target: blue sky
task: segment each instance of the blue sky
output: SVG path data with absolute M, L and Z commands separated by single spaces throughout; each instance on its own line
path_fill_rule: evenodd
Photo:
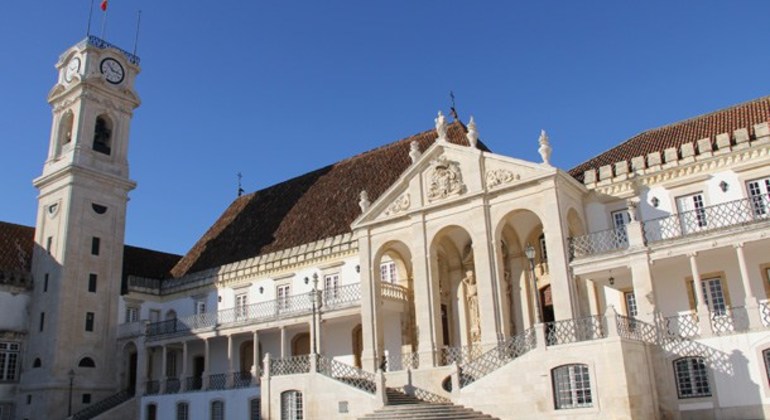
M 454 90 L 461 119 L 474 115 L 482 138 L 495 152 L 537 161 L 537 138 L 541 127 L 550 133 L 556 166 L 567 169 L 641 131 L 770 94 L 770 1 L 474 1 L 203 1 L 111 0 L 105 39 L 132 50 L 136 10 L 144 11 L 138 52 L 143 68 L 136 85 L 143 102 L 133 118 L 130 149 L 131 177 L 139 183 L 129 203 L 126 239 L 130 244 L 179 253 L 186 252 L 236 196 L 236 172 L 243 172 L 245 190 L 253 191 L 372 148 L 432 128 L 436 110 L 449 111 L 449 91 Z M 61 52 L 84 37 L 89 0 L 42 0 L 35 2 L 5 2 L 0 9 L 0 142 L 1 146 L 0 220 L 34 225 L 37 194 L 30 181 L 40 174 L 48 145 L 52 111 L 44 98 L 57 79 L 53 66 Z M 99 33 L 101 14 L 94 10 L 94 32 Z

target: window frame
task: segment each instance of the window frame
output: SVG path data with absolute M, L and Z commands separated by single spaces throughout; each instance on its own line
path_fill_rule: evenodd
M 380 262 L 380 281 L 385 283 L 394 284 L 398 284 L 398 273 L 396 263 L 392 260 Z
M 20 376 L 21 348 L 21 343 L 13 341 L 0 341 L 0 383 L 15 383 L 19 382 Z
M 569 364 L 564 364 L 554 367 L 550 371 L 554 409 L 558 410 L 594 408 L 594 397 L 595 393 L 592 386 L 591 375 L 591 370 L 587 364 L 583 363 L 571 363 Z M 567 388 L 563 388 L 562 385 L 567 385 Z M 568 396 L 568 399 L 561 397 Z
M 178 401 L 175 406 L 176 409 L 175 414 L 176 420 L 189 420 L 189 402 L 185 401 Z M 184 406 L 184 412 L 183 412 L 179 409 Z
M 85 331 L 88 332 L 94 332 L 95 326 L 95 313 L 93 312 L 86 312 L 85 325 Z
M 218 399 L 210 401 L 209 408 L 210 420 L 225 420 L 225 404 L 224 400 Z M 221 407 L 221 412 L 217 413 L 214 411 L 217 406 Z M 219 414 L 219 416 L 216 415 Z
M 280 393 L 280 420 L 304 420 L 304 402 L 303 393 L 298 390 L 295 389 L 291 390 L 287 390 Z M 286 402 L 291 402 L 293 405 L 289 407 L 284 406 Z M 287 401 L 290 397 L 293 396 L 292 401 Z M 293 412 L 289 412 L 290 409 Z
M 261 397 L 255 397 L 248 400 L 248 404 L 249 420 L 261 420 Z M 255 402 L 257 410 L 254 410 L 254 406 Z
M 686 399 L 711 398 L 713 395 L 709 370 L 705 363 L 704 358 L 696 356 L 688 356 L 673 360 L 672 363 L 674 376 L 678 399 Z M 688 375 L 686 378 L 693 391 L 690 391 L 689 395 L 682 392 L 685 384 L 680 382 L 680 378 L 685 379 L 680 373 L 679 367 L 684 365 L 685 363 L 688 371 L 684 372 Z M 705 391 L 695 391 L 698 386 L 697 381 L 705 381 Z M 697 362 L 699 366 L 693 366 L 691 362 Z

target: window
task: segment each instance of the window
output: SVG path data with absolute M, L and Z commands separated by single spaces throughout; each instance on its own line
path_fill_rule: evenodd
M 766 370 L 766 377 L 770 383 L 770 349 L 767 349 L 762 352 Z
M 178 404 L 177 402 L 176 413 L 176 420 L 189 420 L 189 404 L 186 402 L 179 402 Z
M 100 251 L 100 238 L 98 237 L 93 237 L 92 239 L 91 250 L 91 254 L 97 256 L 99 255 Z
M 146 414 L 145 419 L 148 420 L 157 420 L 157 405 L 155 404 L 148 404 L 146 407 Z
M 93 359 L 89 357 L 83 357 L 79 362 L 78 366 L 80 367 L 91 368 L 95 368 L 95 363 Z
M 236 301 L 235 305 L 236 307 L 236 317 L 243 318 L 247 317 L 248 293 L 241 293 L 236 296 Z
M 277 286 L 276 293 L 278 306 L 278 310 L 280 311 L 289 309 L 289 305 L 290 285 L 289 284 Z
M 624 298 L 626 306 L 626 310 L 627 316 L 634 318 L 637 317 L 638 313 L 636 301 L 635 296 L 633 292 L 624 292 Z
M 194 310 L 195 314 L 201 314 L 206 313 L 206 304 L 205 300 L 201 299 L 200 300 L 196 300 L 194 304 Z
M 397 282 L 398 280 L 397 276 L 396 265 L 394 261 L 387 261 L 389 262 L 384 262 L 380 264 L 381 277 L 381 281 L 384 282 L 393 284 Z
M 5 382 L 14 382 L 18 381 L 18 365 L 20 354 L 20 344 L 12 342 L 0 342 L 0 383 Z
M 97 117 L 95 123 L 93 143 L 92 147 L 94 151 L 107 155 L 111 155 L 111 141 L 112 129 L 110 121 L 107 117 L 102 115 Z
M 92 312 L 87 312 L 86 315 L 85 327 L 85 331 L 93 332 L 94 328 L 94 313 Z
M 48 236 L 46 242 L 46 252 L 50 255 L 51 253 L 53 237 L 52 236 Z
M 702 358 L 698 357 L 688 357 L 674 361 L 675 377 L 679 399 L 703 397 L 710 397 L 711 393 L 705 364 Z
M 139 320 L 139 308 L 134 306 L 128 306 L 126 307 L 125 318 L 125 323 L 129 323 L 136 322 Z
M 86 393 L 82 394 L 82 403 L 85 404 L 90 404 L 91 402 L 91 394 L 89 393 Z
M 291 391 L 286 391 L 281 394 L 281 420 L 303 420 L 303 408 L 302 393 L 295 390 L 289 390 Z
M 541 263 L 546 263 L 548 258 L 546 244 L 544 234 L 541 234 L 538 239 L 538 241 L 540 249 L 540 259 Z
M 615 230 L 615 241 L 617 241 L 618 245 L 624 245 L 628 243 L 627 230 L 626 226 L 630 223 L 631 218 L 628 209 L 622 209 L 611 213 L 613 227 Z
M 176 351 L 169 351 L 166 356 L 166 377 L 171 378 L 177 378 L 177 355 Z
M 571 364 L 558 367 L 552 370 L 552 377 L 555 408 L 560 409 L 580 408 L 592 406 L 592 398 L 588 366 L 584 364 Z
M 755 216 L 764 217 L 768 216 L 768 206 L 770 206 L 770 177 L 768 178 L 760 179 L 747 182 L 747 189 L 753 210 Z
M 721 280 L 719 277 L 715 278 L 705 279 L 701 281 L 703 298 L 712 314 L 721 316 L 726 315 L 727 309 L 726 300 L 723 291 Z
M 325 302 L 332 302 L 336 300 L 339 296 L 339 274 L 333 274 L 324 276 L 324 293 L 323 297 Z
M 59 144 L 62 145 L 70 143 L 72 139 L 72 133 L 74 121 L 74 116 L 72 111 L 68 110 L 61 119 L 59 129 Z
M 160 310 L 155 309 L 151 309 L 149 312 L 150 322 L 159 322 L 160 320 Z
M 210 415 L 211 413 L 210 420 L 224 420 L 224 402 L 219 400 L 211 402 L 211 410 Z
M 261 402 L 260 398 L 254 398 L 249 401 L 249 420 L 261 420 Z
M 92 208 L 94 212 L 101 215 L 101 214 L 105 214 L 107 210 L 107 207 L 105 206 L 94 203 L 92 203 Z
M 96 292 L 97 282 L 97 275 L 92 273 L 90 275 L 89 273 L 88 290 L 89 292 L 94 293 Z
M 32 368 L 39 368 L 42 366 L 42 362 L 40 358 L 35 358 L 33 362 Z
M 682 235 L 697 231 L 707 226 L 707 219 L 705 209 L 703 194 L 699 192 L 694 194 L 678 197 L 676 200 L 679 216 L 680 227 L 682 231 Z
M 39 324 L 39 330 L 41 333 L 44 329 L 45 319 L 45 313 L 43 312 L 40 313 Z
M 49 273 L 45 273 L 44 276 L 44 280 L 43 291 L 44 293 L 47 292 L 48 288 L 49 280 Z

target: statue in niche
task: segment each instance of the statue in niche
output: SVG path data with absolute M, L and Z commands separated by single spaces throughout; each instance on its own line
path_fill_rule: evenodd
M 467 270 L 466 275 L 462 280 L 465 287 L 467 305 L 470 330 L 471 342 L 475 343 L 480 342 L 481 337 L 477 285 L 473 270 Z

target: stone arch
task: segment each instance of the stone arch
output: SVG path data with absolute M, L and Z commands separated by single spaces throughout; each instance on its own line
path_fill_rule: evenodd
M 567 213 L 567 217 L 568 237 L 572 237 L 584 235 L 586 234 L 585 224 L 577 211 L 574 207 L 570 207 Z
M 138 372 L 137 365 L 138 349 L 136 345 L 133 341 L 128 341 L 123 347 L 121 351 L 121 357 L 122 361 L 121 366 L 120 381 L 123 389 L 126 389 L 132 395 L 135 393 L 137 381 L 137 376 Z
M 72 142 L 73 138 L 74 122 L 74 114 L 72 110 L 67 110 L 62 115 L 59 121 L 56 146 L 56 155 L 60 154 L 64 146 Z
M 104 113 L 96 117 L 94 124 L 94 134 L 92 148 L 95 151 L 107 155 L 111 155 L 113 147 L 114 129 L 114 123 L 112 118 L 108 114 Z
M 310 354 L 310 350 L 311 346 L 310 341 L 310 334 L 307 332 L 302 332 L 294 335 L 291 341 L 292 356 L 294 356 Z
M 395 280 L 393 286 L 405 289 L 407 296 L 413 296 L 414 284 L 412 258 L 412 253 L 408 245 L 399 240 L 389 240 L 379 247 L 372 261 L 373 280 L 388 283 L 387 279 L 383 280 L 384 273 L 388 270 L 386 266 L 392 266 L 395 270 Z M 381 348 L 377 349 L 378 359 L 384 356 L 386 350 L 391 354 L 411 353 L 417 350 L 416 323 L 416 311 L 414 299 L 408 299 L 406 310 L 384 307 L 380 310 L 388 311 L 388 316 L 398 316 L 400 321 L 401 336 L 400 341 L 388 340 L 385 336 L 380 344 Z
M 239 366 L 241 374 L 250 373 L 253 365 L 259 365 L 259 363 L 263 358 L 262 345 L 261 341 L 258 345 L 258 351 L 257 353 L 258 359 L 255 364 L 254 357 L 254 341 L 253 340 L 247 340 L 241 343 L 239 347 Z
M 362 368 L 363 337 L 362 330 L 362 324 L 357 324 L 351 331 L 352 352 L 354 360 L 354 366 L 360 369 Z

